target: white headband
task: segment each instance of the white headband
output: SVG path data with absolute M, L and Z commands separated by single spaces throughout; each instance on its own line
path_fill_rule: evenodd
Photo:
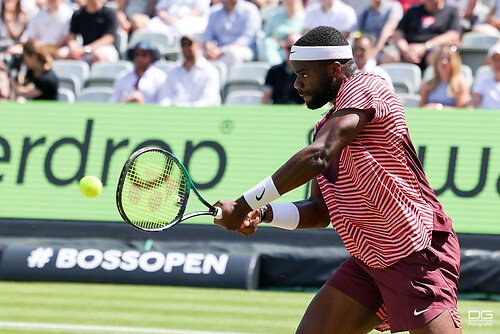
M 352 50 L 350 45 L 338 46 L 297 46 L 293 45 L 291 49 L 290 54 L 290 60 L 305 61 L 325 60 L 338 59 L 349 59 L 353 58 Z

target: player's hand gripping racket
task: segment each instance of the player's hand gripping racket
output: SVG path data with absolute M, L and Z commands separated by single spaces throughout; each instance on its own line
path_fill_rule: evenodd
M 119 212 L 125 222 L 137 229 L 144 231 L 161 231 L 169 228 L 189 218 L 202 215 L 211 215 L 218 219 L 222 218 L 222 212 L 221 208 L 213 206 L 203 199 L 194 185 L 186 169 L 180 161 L 170 153 L 161 149 L 148 147 L 136 151 L 132 154 L 123 167 L 117 188 L 116 199 Z M 199 200 L 207 207 L 209 211 L 199 211 L 184 215 L 191 188 Z

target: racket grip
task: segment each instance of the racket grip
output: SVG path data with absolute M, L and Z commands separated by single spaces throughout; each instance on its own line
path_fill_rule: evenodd
M 213 207 L 215 208 L 215 212 L 213 214 L 216 220 L 217 219 L 221 219 L 222 217 L 222 209 L 219 207 Z

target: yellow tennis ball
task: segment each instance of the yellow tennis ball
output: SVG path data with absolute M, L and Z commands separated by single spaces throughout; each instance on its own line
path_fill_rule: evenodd
M 100 180 L 93 176 L 86 176 L 82 178 L 81 177 L 79 184 L 81 193 L 86 196 L 89 197 L 94 197 L 98 195 L 101 191 L 102 189 L 102 184 Z

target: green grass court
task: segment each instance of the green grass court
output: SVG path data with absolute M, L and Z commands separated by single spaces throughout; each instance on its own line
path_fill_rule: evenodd
M 19 333 L 75 333 L 98 334 L 105 333 L 208 334 L 222 333 L 243 334 L 268 334 L 293 333 L 314 293 L 304 292 L 258 291 L 193 288 L 158 286 L 58 283 L 6 282 L 0 282 L 0 334 Z M 471 300 L 460 300 L 459 307 L 461 313 L 464 333 L 491 334 L 500 332 L 500 302 Z M 491 326 L 477 327 L 468 324 L 468 313 L 472 311 L 491 311 L 492 317 Z

